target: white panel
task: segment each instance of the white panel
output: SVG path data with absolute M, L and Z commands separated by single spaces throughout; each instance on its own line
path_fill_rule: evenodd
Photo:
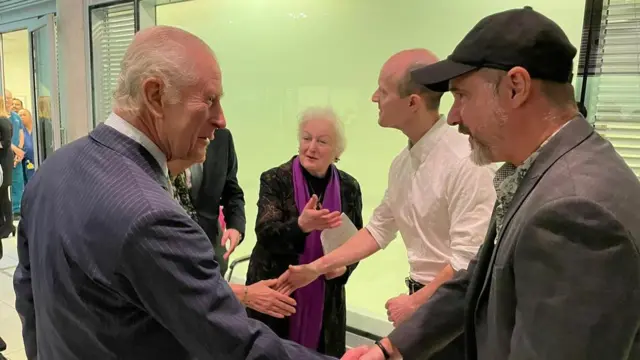
M 91 32 L 92 46 L 93 96 L 94 124 L 104 121 L 111 111 L 113 93 L 116 87 L 122 59 L 127 48 L 135 35 L 134 6 L 131 2 L 122 4 L 114 5 L 92 9 L 90 14 L 92 27 Z
M 635 173 L 640 177 L 640 0 L 605 0 L 596 68 L 597 80 L 595 123 L 596 130 L 611 142 L 618 152 L 625 160 Z

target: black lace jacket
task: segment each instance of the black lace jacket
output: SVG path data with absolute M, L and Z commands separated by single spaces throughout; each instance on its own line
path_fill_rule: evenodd
M 293 183 L 292 160 L 261 174 L 256 229 L 257 243 L 253 250 L 247 274 L 247 285 L 263 280 L 276 278 L 286 271 L 290 264 L 298 265 L 298 257 L 304 250 L 306 236 L 299 227 L 297 221 L 299 213 L 295 205 Z M 341 357 L 345 351 L 346 321 L 346 302 L 344 286 L 357 264 L 348 267 L 347 272 L 341 277 L 326 281 L 322 336 L 319 351 L 325 354 L 337 357 Z M 356 179 L 345 172 L 339 170 L 341 193 L 342 209 L 358 229 L 362 229 L 362 197 L 360 187 Z M 248 309 L 249 316 L 265 323 L 282 338 L 288 338 L 289 319 L 278 319 Z

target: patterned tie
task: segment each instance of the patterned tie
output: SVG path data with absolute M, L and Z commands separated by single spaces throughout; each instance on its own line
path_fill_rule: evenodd
M 187 181 L 185 172 L 182 172 L 176 176 L 172 183 L 173 187 L 173 193 L 174 197 L 177 201 L 192 218 L 196 220 L 196 212 L 191 200 L 190 196 L 190 192 L 187 185 Z

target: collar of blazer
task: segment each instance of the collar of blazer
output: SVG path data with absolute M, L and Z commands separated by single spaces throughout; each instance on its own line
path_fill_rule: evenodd
M 541 148 L 537 157 L 525 175 L 514 196 L 505 215 L 502 228 L 503 232 L 528 195 L 533 189 L 545 172 L 549 170 L 561 157 L 581 143 L 594 132 L 593 127 L 586 121 L 582 115 L 578 115 L 567 124 Z
M 88 136 L 98 143 L 129 159 L 155 180 L 166 190 L 172 192 L 169 180 L 153 155 L 143 146 L 139 143 L 116 130 L 104 124 L 99 124 Z
M 500 234 L 495 233 L 495 220 L 492 219 L 482 250 L 478 257 L 478 264 L 476 269 L 482 271 L 473 277 L 482 284 L 477 297 L 472 296 L 475 302 L 472 306 L 476 314 L 479 304 L 477 300 L 481 298 L 487 286 L 498 248 L 501 242 L 501 238 L 513 217 L 545 172 L 555 164 L 561 157 L 587 139 L 594 131 L 592 126 L 586 121 L 582 115 L 578 115 L 567 124 L 541 149 L 537 157 L 526 174 L 516 192 L 505 215 Z M 494 246 L 494 239 L 498 235 L 498 240 Z

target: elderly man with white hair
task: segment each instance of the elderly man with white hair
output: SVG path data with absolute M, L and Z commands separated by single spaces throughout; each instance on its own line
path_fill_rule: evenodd
M 252 253 L 247 276 L 247 285 L 278 277 L 286 271 L 290 265 L 309 264 L 324 255 L 320 237 L 320 231 L 340 225 L 343 212 L 358 229 L 362 228 L 362 198 L 359 183 L 351 176 L 335 166 L 345 148 L 343 126 L 334 112 L 327 108 L 312 108 L 301 113 L 298 131 L 298 154 L 285 163 L 264 172 L 260 178 L 260 191 L 256 224 L 257 242 Z M 251 310 L 248 315 L 265 323 L 280 336 L 332 356 L 340 356 L 345 352 L 346 317 L 345 285 L 356 265 L 340 267 L 295 292 L 293 296 L 296 301 L 296 313 L 289 318 L 279 319 Z
M 54 153 L 35 174 L 24 196 L 23 218 L 19 226 L 18 243 L 19 265 L 15 273 L 16 306 L 23 322 L 23 335 L 28 359 L 66 360 L 83 359 L 183 359 L 327 359 L 294 343 L 281 340 L 263 324 L 250 319 L 219 272 L 210 241 L 202 230 L 171 196 L 166 162 L 181 159 L 202 161 L 215 129 L 225 127 L 220 100 L 222 94 L 221 71 L 213 52 L 202 40 L 187 32 L 172 27 L 154 27 L 138 33 L 124 56 L 112 115 L 91 133 Z

